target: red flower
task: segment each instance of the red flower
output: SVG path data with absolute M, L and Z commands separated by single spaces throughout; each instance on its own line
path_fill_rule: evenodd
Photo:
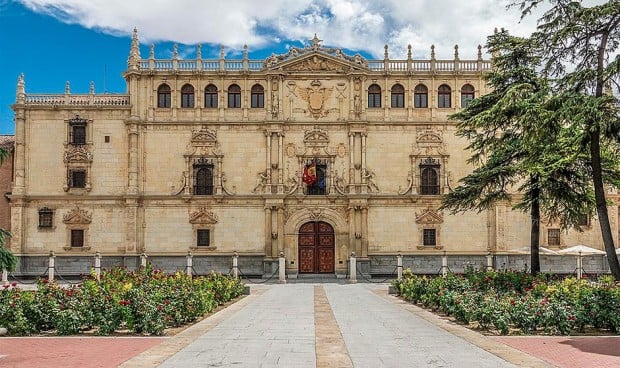
M 17 282 L 13 282 L 11 285 L 14 287 L 16 287 L 17 286 Z
M 572 315 L 568 317 L 569 322 L 570 321 L 573 321 L 577 318 L 573 315 Z
M 10 287 L 10 285 L 8 284 L 6 284 L 2 286 L 4 287 L 2 288 L 6 289 Z

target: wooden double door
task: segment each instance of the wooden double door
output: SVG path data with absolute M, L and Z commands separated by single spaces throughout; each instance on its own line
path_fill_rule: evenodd
M 334 229 L 330 224 L 320 221 L 309 222 L 302 225 L 299 231 L 298 239 L 299 257 L 299 273 L 334 273 L 335 263 L 334 251 L 335 245 Z

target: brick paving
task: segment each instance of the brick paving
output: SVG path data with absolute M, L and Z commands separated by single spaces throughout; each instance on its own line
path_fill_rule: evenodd
M 561 368 L 583 368 L 587 367 L 606 368 L 616 368 L 620 367 L 620 336 L 584 336 L 574 337 L 529 336 L 525 337 L 495 337 L 494 339 L 528 354 L 535 356 Z
M 0 341 L 0 368 L 71 368 L 75 367 L 86 368 L 109 368 L 116 367 L 125 361 L 144 351 L 165 341 L 167 337 L 2 337 Z

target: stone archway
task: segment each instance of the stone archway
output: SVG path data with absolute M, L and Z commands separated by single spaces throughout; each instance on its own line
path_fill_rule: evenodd
M 322 221 L 312 221 L 305 223 L 300 227 L 298 237 L 298 245 L 299 273 L 334 273 L 335 269 L 335 240 L 334 229 L 329 223 Z

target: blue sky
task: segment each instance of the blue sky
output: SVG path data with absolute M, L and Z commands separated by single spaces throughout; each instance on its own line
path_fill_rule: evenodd
M 358 52 L 369 58 L 383 58 L 383 44 L 390 45 L 390 58 L 405 58 L 408 43 L 413 45 L 414 58 L 428 58 L 431 44 L 435 44 L 438 58 L 453 58 L 454 44 L 459 44 L 460 59 L 475 59 L 478 44 L 483 44 L 494 28 L 504 27 L 516 34 L 527 34 L 534 30 L 535 16 L 519 24 L 517 10 L 505 11 L 505 0 L 477 0 L 473 3 L 459 0 L 383 0 L 272 0 L 268 2 L 249 0 L 235 0 L 228 2 L 217 0 L 178 0 L 173 3 L 166 0 L 0 0 L 0 113 L 0 134 L 14 134 L 13 113 L 10 106 L 15 100 L 16 81 L 21 72 L 25 75 L 26 93 L 64 93 L 65 82 L 69 80 L 72 93 L 88 93 L 90 81 L 95 83 L 95 93 L 125 93 L 125 82 L 121 75 L 126 66 L 133 28 L 138 27 L 142 58 L 148 58 L 149 44 L 154 43 L 156 58 L 171 58 L 173 43 L 179 43 L 180 58 L 194 58 L 196 44 L 201 42 L 203 58 L 218 58 L 220 43 L 225 45 L 228 58 L 240 58 L 243 45 L 248 44 L 251 59 L 262 59 L 273 53 L 284 53 L 290 45 L 301 46 L 316 33 L 329 46 L 340 47 L 351 54 Z

